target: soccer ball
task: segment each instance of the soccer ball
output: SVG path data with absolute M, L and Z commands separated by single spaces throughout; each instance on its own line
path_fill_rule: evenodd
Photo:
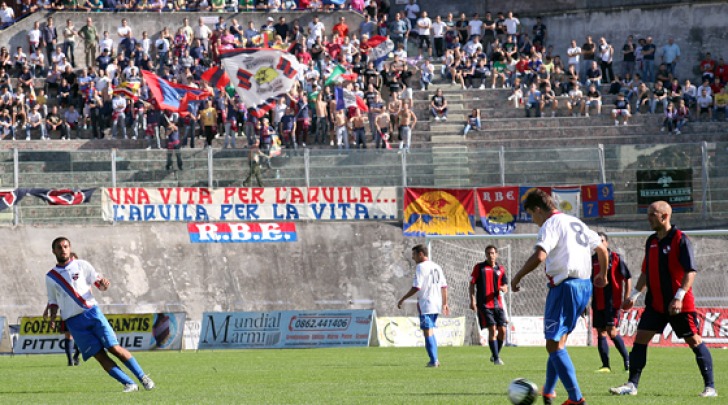
M 508 388 L 508 396 L 512 404 L 517 405 L 530 405 L 535 403 L 538 393 L 538 387 L 532 382 L 524 378 L 517 378 L 511 382 Z

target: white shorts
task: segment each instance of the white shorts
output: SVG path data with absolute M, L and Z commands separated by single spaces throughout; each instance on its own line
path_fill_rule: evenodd
M 411 87 L 409 87 L 401 93 L 400 98 L 401 100 L 405 100 L 412 99 L 413 97 L 413 92 Z
M 618 116 L 623 116 L 627 117 L 631 116 L 631 115 L 627 109 L 613 109 L 612 112 L 613 115 Z

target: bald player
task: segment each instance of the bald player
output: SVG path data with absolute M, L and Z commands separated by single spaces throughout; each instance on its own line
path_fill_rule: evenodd
M 639 296 L 646 290 L 645 309 L 639 322 L 630 358 L 628 382 L 618 387 L 611 388 L 610 392 L 615 395 L 636 395 L 641 374 L 646 364 L 648 343 L 656 333 L 661 333 L 668 323 L 679 338 L 683 338 L 695 354 L 696 361 L 704 381 L 704 389 L 699 395 L 703 397 L 716 397 L 711 353 L 703 342 L 697 329 L 698 322 L 693 293 L 691 288 L 698 272 L 690 239 L 681 231 L 671 224 L 672 208 L 666 201 L 658 201 L 651 204 L 648 209 L 648 221 L 654 233 L 647 240 L 641 274 L 631 295 L 623 304 L 623 310 L 631 309 Z

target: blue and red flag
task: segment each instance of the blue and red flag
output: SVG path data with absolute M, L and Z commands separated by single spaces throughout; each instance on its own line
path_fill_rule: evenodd
M 42 199 L 50 205 L 78 205 L 89 202 L 96 188 L 86 189 L 48 189 L 34 188 L 32 189 L 26 189 L 28 194 L 29 194 Z
M 170 82 L 148 71 L 142 70 L 143 77 L 148 87 L 153 100 L 157 107 L 161 110 L 176 112 L 186 116 L 187 113 L 186 108 L 188 103 L 191 101 L 204 99 L 212 95 L 207 91 L 192 87 Z
M 237 73 L 237 77 L 239 81 L 238 86 L 238 87 L 242 88 L 246 90 L 250 90 L 252 86 L 250 80 L 252 78 L 253 74 L 250 72 L 243 69 L 238 69 Z
M 223 89 L 230 83 L 230 79 L 226 72 L 222 69 L 218 67 L 213 67 L 208 69 L 201 75 L 201 79 L 209 83 L 213 88 Z
M 26 195 L 27 191 L 26 189 L 15 189 L 13 190 L 8 190 L 0 191 L 0 211 L 4 210 L 17 204 Z
M 291 79 L 295 76 L 297 72 L 296 71 L 293 67 L 291 63 L 291 62 L 284 58 L 280 58 L 277 68 L 279 70 L 287 77 Z

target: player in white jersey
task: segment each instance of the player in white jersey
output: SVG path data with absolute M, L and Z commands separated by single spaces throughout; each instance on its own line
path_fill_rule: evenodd
M 439 367 L 437 344 L 434 333 L 438 314 L 449 315 L 447 288 L 447 283 L 441 267 L 428 259 L 428 248 L 417 244 L 412 250 L 412 258 L 417 264 L 412 288 L 398 301 L 398 308 L 402 308 L 403 302 L 410 297 L 417 294 L 418 298 L 418 309 L 420 316 L 420 324 L 425 340 L 425 346 L 430 360 L 426 367 Z
M 138 387 L 131 378 L 124 373 L 108 355 L 107 350 L 124 363 L 127 368 L 132 371 L 147 390 L 153 389 L 156 385 L 144 372 L 129 351 L 119 345 L 115 333 L 99 308 L 90 288 L 95 285 L 100 291 L 106 291 L 110 285 L 110 281 L 98 274 L 91 264 L 83 260 L 74 260 L 71 254 L 71 243 L 66 237 L 59 237 L 52 242 L 52 250 L 58 263 L 46 274 L 46 285 L 48 297 L 48 310 L 51 323 L 55 320 L 59 309 L 63 320 L 82 353 L 84 361 L 93 356 L 111 376 L 124 385 L 124 392 L 138 391 Z
M 597 233 L 589 229 L 581 220 L 558 211 L 550 195 L 539 189 L 527 193 L 523 206 L 540 228 L 534 252 L 512 280 L 512 290 L 518 293 L 520 280 L 545 261 L 549 290 L 546 302 L 544 321 L 544 333 L 549 357 L 547 363 L 546 381 L 542 393 L 544 404 L 551 404 L 554 398 L 557 379 L 561 379 L 569 398 L 563 405 L 586 404 L 579 387 L 573 364 L 565 347 L 568 336 L 574 329 L 580 316 L 584 312 L 592 294 L 591 272 L 592 268 L 592 254 L 596 252 L 600 265 L 600 269 L 607 269 L 608 252 Z M 602 270 L 594 279 L 594 286 L 601 287 L 606 285 L 606 271 Z

